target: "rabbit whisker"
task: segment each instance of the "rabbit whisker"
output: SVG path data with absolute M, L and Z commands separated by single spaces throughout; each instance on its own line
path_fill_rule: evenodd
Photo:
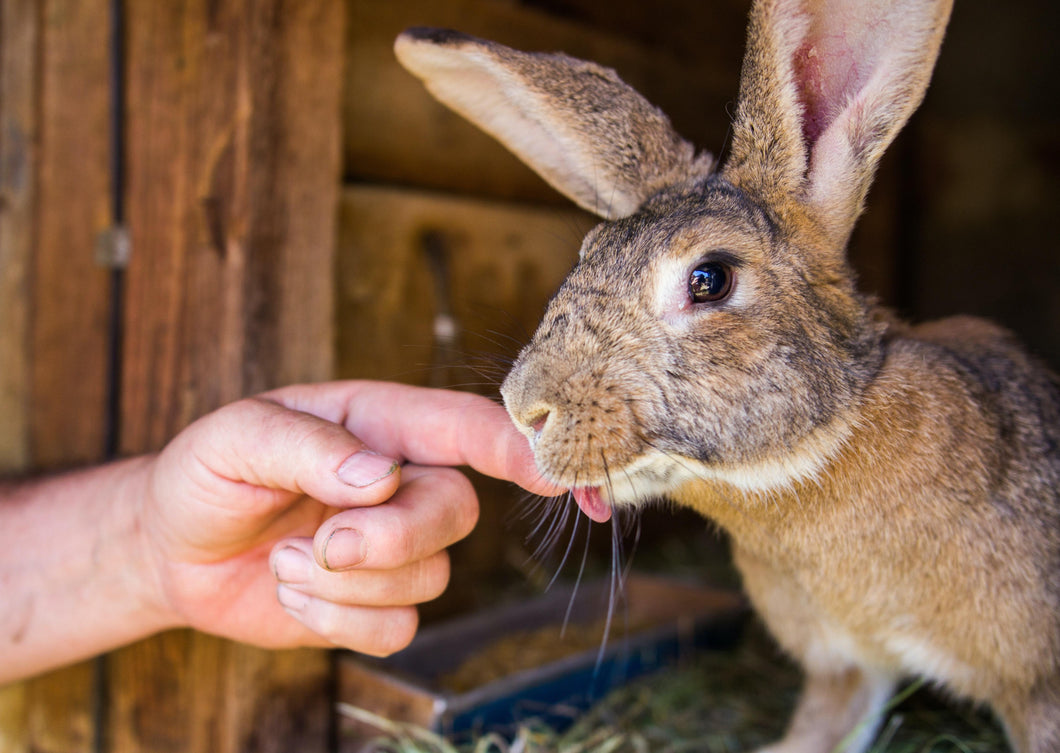
M 574 545 L 582 516 L 575 514 L 574 519 L 574 525 L 568 538 L 567 546 L 553 576 L 546 586 L 546 590 L 550 589 L 559 577 L 569 557 Z M 565 512 L 570 510 L 570 500 L 568 496 Z M 565 513 L 564 518 L 564 528 L 566 528 L 567 515 Z
M 587 528 L 581 561 L 564 617 L 561 630 L 561 637 L 564 633 L 569 622 L 578 591 L 584 575 L 590 549 L 591 533 L 592 526 L 588 526 Z

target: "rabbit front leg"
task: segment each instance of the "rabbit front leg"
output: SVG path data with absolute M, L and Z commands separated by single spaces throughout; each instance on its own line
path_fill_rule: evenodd
M 868 672 L 855 666 L 829 673 L 812 670 L 808 671 L 799 700 L 785 736 L 775 744 L 759 749 L 758 753 L 830 753 L 835 750 L 844 753 L 861 753 L 868 749 L 875 737 L 883 716 L 880 712 L 890 696 L 894 687 L 893 678 Z
M 1060 750 L 1060 672 L 1054 672 L 1052 676 L 1042 681 L 1030 691 L 1012 692 L 995 699 L 993 704 L 1003 722 L 1014 750 L 1020 753 L 1053 753 Z
M 897 679 L 894 674 L 865 666 L 857 660 L 852 642 L 836 627 L 828 623 L 814 606 L 810 597 L 791 575 L 743 549 L 737 543 L 734 547 L 735 562 L 742 575 L 745 588 L 760 615 L 783 648 L 800 662 L 806 674 L 802 691 L 785 736 L 778 742 L 758 751 L 762 753 L 829 753 L 838 749 L 846 753 L 860 753 L 868 748 L 875 736 L 883 717 L 881 711 L 893 692 Z

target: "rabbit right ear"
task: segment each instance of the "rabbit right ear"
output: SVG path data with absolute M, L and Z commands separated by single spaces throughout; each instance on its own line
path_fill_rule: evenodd
M 695 158 L 693 147 L 674 132 L 667 117 L 619 79 L 613 70 L 560 54 L 523 53 L 498 44 L 448 30 L 414 28 L 404 31 L 395 42 L 395 54 L 404 67 L 421 79 L 436 98 L 495 137 L 552 185 L 582 207 L 610 220 L 634 214 L 645 200 L 663 188 L 709 173 L 713 162 L 709 154 Z
M 923 98 L 940 46 L 953 0 L 756 0 L 752 12 L 731 156 L 723 174 L 733 182 L 759 195 L 773 209 L 781 212 L 795 200 L 812 215 L 842 248 L 862 207 L 879 158 Z

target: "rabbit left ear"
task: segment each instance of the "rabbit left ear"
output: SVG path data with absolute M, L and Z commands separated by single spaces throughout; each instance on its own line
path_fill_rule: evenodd
M 495 137 L 553 186 L 582 207 L 609 220 L 634 214 L 645 200 L 663 188 L 709 172 L 713 162 L 709 154 L 696 158 L 692 146 L 674 132 L 667 117 L 619 79 L 614 71 L 560 54 L 525 53 L 452 31 L 433 29 L 408 29 L 397 38 L 394 51 L 401 64 L 421 79 L 436 98 Z
M 808 208 L 839 244 L 844 244 L 861 209 L 880 157 L 925 96 L 953 0 L 757 0 L 752 9 L 748 45 L 742 73 L 738 110 L 733 129 L 732 153 L 723 173 L 732 181 L 759 194 L 768 205 L 778 209 L 795 202 Z

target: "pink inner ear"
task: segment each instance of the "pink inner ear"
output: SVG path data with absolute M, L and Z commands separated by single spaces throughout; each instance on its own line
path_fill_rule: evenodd
M 827 125 L 828 115 L 824 85 L 826 79 L 825 64 L 817 46 L 808 41 L 801 46 L 796 53 L 793 63 L 796 80 L 799 89 L 804 110 L 803 115 L 803 136 L 807 144 L 814 144 Z
M 887 22 L 870 3 L 854 3 L 832 0 L 825 0 L 812 14 L 813 21 L 804 41 L 794 55 L 793 68 L 804 109 L 803 134 L 810 148 L 864 86 L 878 62 L 877 58 L 885 44 Z M 863 17 L 873 13 L 878 14 L 873 18 Z

